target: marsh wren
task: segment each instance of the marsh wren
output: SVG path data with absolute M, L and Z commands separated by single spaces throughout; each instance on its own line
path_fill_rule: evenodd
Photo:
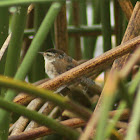
M 45 52 L 39 52 L 44 56 L 45 64 L 45 71 L 47 75 L 48 75 L 50 79 L 52 79 L 61 74 L 77 66 L 78 64 L 78 62 L 72 58 L 62 51 L 57 49 L 52 49 L 54 48 L 50 49 L 49 49 Z M 89 81 L 89 78 L 83 77 L 81 79 L 80 77 L 80 82 L 83 82 L 87 84 L 91 84 L 90 85 L 94 83 L 91 79 Z

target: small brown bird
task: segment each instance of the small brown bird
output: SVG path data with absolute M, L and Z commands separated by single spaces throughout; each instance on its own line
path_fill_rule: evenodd
M 48 51 L 42 53 L 44 57 L 45 63 L 45 71 L 47 75 L 48 75 L 50 79 L 54 78 L 59 75 L 71 69 L 72 68 L 73 68 L 78 65 L 77 62 L 65 53 L 63 51 L 55 49 L 51 49 L 47 50 Z
M 48 75 L 50 79 L 52 79 L 61 74 L 77 66 L 78 65 L 77 61 L 72 58 L 62 51 L 57 49 L 49 49 L 45 52 L 39 52 L 44 56 L 45 64 L 45 71 L 47 75 Z M 81 77 L 83 78 L 80 78 L 80 82 L 87 83 L 85 84 L 91 85 L 95 83 L 90 79 L 85 77 Z

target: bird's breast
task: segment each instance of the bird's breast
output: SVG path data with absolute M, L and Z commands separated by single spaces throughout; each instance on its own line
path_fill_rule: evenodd
M 48 62 L 47 60 L 45 63 L 45 71 L 46 73 L 49 77 L 51 79 L 56 78 L 54 77 L 58 76 L 58 74 L 53 64 L 51 63 L 53 62 Z

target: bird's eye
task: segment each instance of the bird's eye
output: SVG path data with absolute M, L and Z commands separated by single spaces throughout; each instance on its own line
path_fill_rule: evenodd
M 48 53 L 46 54 L 49 58 L 50 57 L 53 55 Z

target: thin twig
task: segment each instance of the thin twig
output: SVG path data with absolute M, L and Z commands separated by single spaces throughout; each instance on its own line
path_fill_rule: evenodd
M 4 43 L 0 50 L 0 60 L 1 60 L 3 55 L 9 44 L 11 37 L 12 33 L 10 33 Z
M 68 53 L 68 35 L 67 26 L 66 11 L 66 3 L 64 3 L 64 4 L 61 9 L 61 10 L 58 15 L 55 22 L 55 42 L 56 48 L 62 50 L 67 53 Z

